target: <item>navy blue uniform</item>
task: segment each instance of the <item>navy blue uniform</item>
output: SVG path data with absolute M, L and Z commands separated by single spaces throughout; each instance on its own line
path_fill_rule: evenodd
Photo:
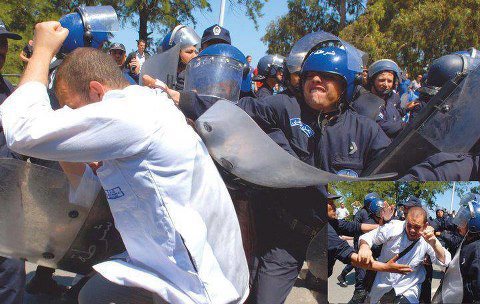
M 400 96 L 396 93 L 392 92 L 386 100 L 383 105 L 380 106 L 378 115 L 375 120 L 386 134 L 388 137 L 392 138 L 396 137 L 404 127 L 402 117 L 406 114 L 406 110 L 402 109 L 400 106 Z M 370 111 L 364 109 L 364 107 L 369 107 L 372 105 L 368 105 L 368 100 L 362 99 L 364 98 L 359 98 L 357 101 L 353 100 L 353 106 L 358 112 L 363 113 Z M 372 94 L 365 90 L 357 90 L 357 94 Z
M 383 131 L 372 120 L 360 115 L 349 109 L 335 116 L 328 118 L 319 117 L 318 113 L 307 106 L 304 102 L 283 94 L 280 94 L 261 99 L 246 97 L 239 100 L 237 105 L 247 112 L 268 135 L 286 150 L 308 164 L 329 172 L 337 173 L 346 169 L 359 175 L 391 142 Z M 208 97 L 201 97 L 191 92 L 182 92 L 180 100 L 180 107 L 187 117 L 196 119 L 214 103 L 217 99 Z M 278 136 L 272 136 L 271 133 L 277 133 Z
M 409 169 L 406 175 L 399 180 L 403 181 L 460 181 L 479 180 L 480 157 L 467 154 L 456 154 L 441 152 L 429 157 L 422 162 Z
M 389 145 L 390 141 L 375 122 L 350 110 L 322 120 L 320 126 L 318 114 L 304 103 L 291 96 L 281 94 L 259 99 L 244 97 L 236 104 L 252 117 L 257 123 L 274 141 L 291 154 L 311 165 L 329 172 L 337 173 L 347 169 L 360 175 L 363 169 Z M 258 230 L 259 243 L 267 247 L 260 250 L 252 275 L 252 285 L 251 300 L 256 303 L 282 303 L 290 291 L 302 266 L 309 237 L 292 232 L 285 220 L 278 220 L 278 213 L 287 214 L 309 226 L 315 227 L 316 221 L 326 218 L 325 207 L 314 190 L 296 189 L 277 190 L 257 196 L 259 203 L 254 205 Z M 218 99 L 198 95 L 192 92 L 181 92 L 179 107 L 188 118 L 196 119 Z
M 329 223 L 328 226 L 328 277 L 330 277 L 333 271 L 334 264 L 337 259 L 346 264 L 350 264 L 350 259 L 351 255 L 355 252 L 351 246 L 344 240 L 340 238 L 337 232 Z
M 362 268 L 355 268 L 355 290 L 365 290 L 364 282 L 365 274 L 366 276 L 366 271 Z M 358 218 L 358 220 L 362 220 L 363 221 L 359 223 L 372 224 L 378 224 L 375 219 L 373 215 L 369 213 L 364 209 L 363 209 L 367 215 L 367 217 Z M 381 246 L 374 245 L 371 248 L 372 252 L 372 256 L 377 259 L 381 252 Z M 360 235 L 356 235 L 354 238 L 354 246 L 355 250 L 359 250 L 359 239 Z
M 19 304 L 23 303 L 23 298 L 25 282 L 26 281 L 25 266 L 24 262 L 19 260 L 0 257 L 0 303 L 5 304 Z M 13 91 L 13 86 L 5 79 L 0 74 L 0 105 Z M 1 157 L 16 157 L 16 155 L 10 153 L 7 155 L 4 153 L 9 153 L 5 147 L 0 147 Z M 3 132 L 0 132 L 0 137 L 3 137 Z M 2 141 L 0 138 L 0 145 Z
M 441 237 L 444 243 L 444 247 L 450 252 L 452 256 L 454 256 L 460 245 L 463 239 L 463 235 L 462 237 L 457 231 L 450 231 L 446 230 L 444 231 L 443 231 L 440 237 Z
M 269 88 L 267 84 L 265 84 L 260 88 L 259 88 L 255 95 L 256 95 L 257 98 L 262 98 L 270 96 L 274 95 L 273 94 L 273 89 Z
M 477 240 L 468 244 L 464 244 L 461 249 L 460 258 L 460 268 L 463 279 L 464 290 L 464 294 L 462 303 L 478 303 L 480 300 L 480 240 Z

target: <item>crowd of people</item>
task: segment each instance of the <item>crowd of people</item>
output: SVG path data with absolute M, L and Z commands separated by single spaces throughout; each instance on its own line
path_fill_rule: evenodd
M 457 290 L 455 303 L 478 303 L 480 289 L 478 264 L 480 260 L 477 253 L 472 253 L 480 244 L 480 236 L 477 232 L 477 221 L 480 214 L 479 194 L 468 194 L 461 200 L 459 212 L 463 213 L 456 217 L 448 215 L 443 208 L 436 208 L 436 218 L 428 217 L 427 209 L 417 197 L 411 196 L 405 201 L 390 205 L 376 193 L 368 193 L 365 197 L 362 208 L 355 214 L 353 221 L 340 220 L 335 213 L 336 205 L 332 198 L 328 203 L 329 229 L 329 277 L 332 273 L 335 260 L 338 259 L 347 265 L 337 277 L 338 285 L 347 288 L 346 275 L 355 268 L 355 288 L 350 303 L 433 303 L 449 303 L 442 299 L 441 286 L 432 300 L 432 280 L 433 272 L 432 263 L 441 267 L 442 273 L 448 267 L 460 269 L 461 278 L 455 278 L 462 290 Z M 391 263 L 389 270 L 382 269 L 376 274 L 358 266 L 358 259 L 364 263 L 375 261 Z M 353 248 L 344 240 L 340 238 L 340 234 L 354 237 Z M 460 265 L 448 265 L 452 263 L 457 263 L 460 259 Z M 401 271 L 401 267 L 409 268 Z M 453 256 L 459 257 L 454 261 Z
M 156 54 L 148 55 L 146 41 L 138 39 L 137 50 L 127 56 L 124 44 L 111 43 L 107 54 L 100 49 L 111 33 L 91 30 L 92 18 L 104 18 L 113 14 L 96 14 L 99 8 L 83 7 L 59 20 L 37 23 L 32 44 L 21 53 L 28 61 L 16 89 L 3 79 L 0 93 L 2 134 L 1 150 L 5 157 L 38 159 L 58 162 L 62 170 L 99 183 L 105 192 L 115 223 L 126 249 L 124 254 L 96 265 L 89 276 L 76 289 L 79 303 L 283 303 L 292 289 L 304 263 L 308 245 L 326 223 L 324 203 L 328 202 L 329 254 L 329 275 L 335 257 L 356 267 L 360 285 L 351 299 L 357 304 L 366 299 L 367 290 L 361 278 L 362 268 L 386 272 L 377 276 L 370 292 L 370 302 L 386 301 L 415 302 L 419 297 L 419 282 L 424 280 L 423 257 L 427 254 L 435 264 L 449 265 L 451 255 L 428 224 L 425 209 L 404 203 L 405 221 L 390 221 L 394 210 L 375 195 L 369 196 L 370 204 L 357 212 L 354 217 L 363 217 L 356 226 L 346 228 L 345 221 L 336 219 L 336 209 L 324 185 L 313 184 L 300 188 L 294 186 L 277 189 L 253 187 L 217 168 L 204 143 L 191 125 L 221 99 L 232 101 L 249 115 L 268 136 L 288 154 L 315 168 L 340 176 L 357 177 L 380 156 L 406 125 L 457 72 L 475 68 L 476 53 L 474 49 L 434 61 L 421 87 L 419 78 L 407 86 L 407 103 L 402 103 L 398 90 L 407 79 L 395 61 L 382 59 L 367 65 L 358 49 L 334 35 L 321 31 L 310 33 L 296 42 L 288 56 L 270 55 L 260 58 L 256 68 L 250 67 L 252 56 L 246 56 L 232 43 L 228 30 L 218 25 L 207 28 L 201 38 L 188 26 L 178 25 L 165 36 Z M 440 153 L 432 157 L 450 161 L 435 162 L 429 159 L 411 169 L 403 179 L 437 180 L 441 176 L 472 176 L 472 170 L 459 165 L 476 157 Z M 0 272 L 0 299 L 2 303 L 21 303 L 25 287 L 24 261 L 2 258 Z M 9 39 L 22 39 L 0 23 L 0 69 L 4 62 Z M 309 287 L 325 294 L 325 279 L 308 275 Z M 358 253 L 345 247 L 336 232 L 354 236 Z M 42 291 L 63 291 L 54 282 Z M 52 282 L 52 270 L 38 282 Z M 473 292 L 464 294 L 475 300 L 477 287 L 471 283 Z M 418 93 L 418 99 L 408 101 L 409 91 Z M 337 217 L 348 217 L 341 206 Z M 431 73 L 431 69 L 438 69 L 449 73 Z M 459 60 L 471 65 L 452 65 Z M 270 157 L 267 152 L 252 157 Z M 401 280 L 401 289 L 393 285 Z M 413 256 L 415 263 L 407 263 Z

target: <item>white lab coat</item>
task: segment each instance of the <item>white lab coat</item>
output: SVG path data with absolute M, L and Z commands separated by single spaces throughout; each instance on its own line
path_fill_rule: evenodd
M 55 111 L 51 109 L 45 85 L 37 82 L 29 82 L 20 87 L 0 106 L 0 116 L 9 148 L 21 154 L 43 159 L 76 162 L 103 161 L 103 166 L 97 170 L 97 175 L 106 193 L 116 226 L 129 253 L 124 260 L 117 259 L 98 264 L 94 268 L 110 281 L 121 285 L 140 287 L 155 293 L 170 303 L 242 303 L 248 295 L 248 269 L 242 243 L 239 225 L 231 199 L 223 182 L 201 139 L 186 122 L 184 116 L 163 92 L 137 86 L 130 86 L 122 90 L 113 90 L 106 93 L 102 101 L 73 110 L 67 107 Z

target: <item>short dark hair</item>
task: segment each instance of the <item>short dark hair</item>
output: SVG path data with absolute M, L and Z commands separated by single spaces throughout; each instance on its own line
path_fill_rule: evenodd
M 113 89 L 122 89 L 129 85 L 122 72 L 118 67 L 113 58 L 109 55 L 99 50 L 92 48 L 78 48 L 66 56 L 64 60 L 57 70 L 55 84 L 55 92 L 59 81 L 64 81 L 72 93 L 79 94 L 85 100 L 89 100 L 89 86 L 91 81 L 96 81 Z
M 137 41 L 137 45 L 141 43 L 142 42 L 146 44 L 146 41 L 143 39 L 138 39 Z
M 251 57 L 249 58 L 253 57 L 251 55 L 247 55 L 246 58 L 247 58 Z
M 421 207 L 415 206 L 410 208 L 409 207 L 408 216 L 409 217 L 415 217 L 420 216 L 423 218 L 424 224 L 428 222 L 428 215 L 425 209 Z

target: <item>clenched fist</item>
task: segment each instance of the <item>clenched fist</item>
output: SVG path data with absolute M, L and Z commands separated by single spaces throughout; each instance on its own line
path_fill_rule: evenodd
M 46 21 L 48 22 L 37 23 L 35 27 L 33 43 L 34 47 L 33 56 L 37 54 L 44 54 L 50 56 L 50 58 L 53 58 L 60 48 L 67 37 L 69 32 L 68 29 L 62 27 L 60 23 L 56 21 Z

